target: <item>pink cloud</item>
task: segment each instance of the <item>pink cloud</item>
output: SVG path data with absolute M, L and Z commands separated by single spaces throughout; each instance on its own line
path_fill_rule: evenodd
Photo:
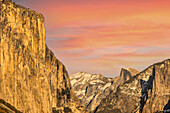
M 28 1 L 19 2 L 41 13 L 45 16 L 46 23 L 47 41 L 47 45 L 54 51 L 56 56 L 65 64 L 71 74 L 80 71 L 85 71 L 93 73 L 99 73 L 110 76 L 111 75 L 117 75 L 121 67 L 133 67 L 141 70 L 145 68 L 154 62 L 160 61 L 165 59 L 170 56 L 169 52 L 170 44 L 170 14 L 170 1 L 168 0 L 83 0 L 66 0 L 68 1 L 60 0 L 38 0 L 34 1 L 28 0 Z

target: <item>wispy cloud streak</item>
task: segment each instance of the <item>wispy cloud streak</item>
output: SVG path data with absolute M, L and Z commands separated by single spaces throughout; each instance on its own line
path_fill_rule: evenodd
M 113 76 L 119 74 L 120 68 L 125 67 L 133 67 L 141 70 L 153 63 L 170 57 L 170 1 L 168 0 L 47 0 L 27 0 L 25 1 L 13 0 L 20 4 L 35 10 L 41 13 L 45 16 L 46 22 L 46 27 L 47 45 L 53 50 L 55 54 L 66 66 L 71 74 L 81 71 L 86 71 L 92 73 L 100 73 L 106 76 Z

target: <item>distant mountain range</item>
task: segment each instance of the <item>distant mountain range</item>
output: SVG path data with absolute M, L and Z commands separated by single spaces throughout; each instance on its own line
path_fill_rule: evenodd
M 71 83 L 73 86 L 74 90 L 76 94 L 80 100 L 81 104 L 85 106 L 89 111 L 90 112 L 94 111 L 96 108 L 100 103 L 103 98 L 104 98 L 113 91 L 115 91 L 117 87 L 118 86 L 128 80 L 133 76 L 138 73 L 140 73 L 136 70 L 131 68 L 122 68 L 120 74 L 120 75 L 115 78 L 107 78 L 99 74 L 89 74 L 84 72 L 80 72 L 70 76 Z
M 92 74 L 88 74 L 83 72 L 77 73 L 71 76 L 70 79 L 76 94 L 81 101 L 82 105 L 84 102 L 84 106 L 92 113 L 164 113 L 169 113 L 170 111 L 170 61 L 169 59 L 162 62 L 153 64 L 140 73 L 136 70 L 131 68 L 127 69 L 123 68 L 122 69 L 119 76 L 113 79 L 111 78 L 106 78 L 101 75 Z

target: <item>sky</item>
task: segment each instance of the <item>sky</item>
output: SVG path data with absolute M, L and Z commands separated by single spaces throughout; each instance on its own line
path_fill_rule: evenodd
M 46 43 L 48 47 L 52 50 L 57 58 L 64 63 L 70 75 L 79 72 L 86 72 L 95 74 L 101 74 L 107 77 L 114 77 L 119 75 L 121 68 L 134 68 L 140 71 L 146 68 L 150 65 L 154 63 L 162 61 L 166 59 L 170 58 L 170 0 L 12 0 L 19 4 L 24 6 L 44 15 L 45 19 L 46 35 Z

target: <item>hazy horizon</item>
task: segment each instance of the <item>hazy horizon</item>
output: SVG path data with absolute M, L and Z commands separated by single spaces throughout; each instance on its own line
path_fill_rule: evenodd
M 107 77 L 114 77 L 120 74 L 120 68 L 134 68 L 141 71 L 154 63 L 162 61 L 169 58 L 170 54 L 170 15 L 169 17 L 170 9 L 170 0 L 149 0 L 151 1 L 145 0 L 140 1 L 138 0 L 88 0 L 84 1 L 72 0 L 35 0 L 11 0 L 18 4 L 28 8 L 44 15 L 45 19 L 46 33 L 46 42 L 48 46 L 54 53 L 57 58 L 63 62 L 67 69 L 70 75 L 82 71 L 86 72 L 91 73 L 101 74 Z

